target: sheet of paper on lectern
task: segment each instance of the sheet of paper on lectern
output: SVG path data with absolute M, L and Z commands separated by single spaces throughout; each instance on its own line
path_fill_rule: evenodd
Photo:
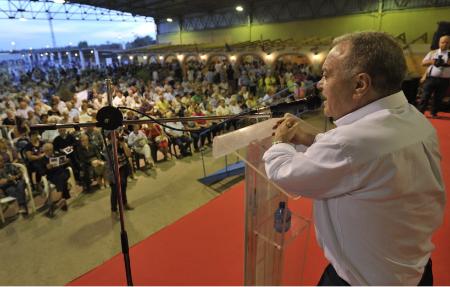
M 218 158 L 222 156 L 227 155 L 237 150 L 245 147 L 253 141 L 262 140 L 266 138 L 271 136 L 273 127 L 280 118 L 273 118 L 268 120 L 254 124 L 220 136 L 216 136 L 213 141 L 213 154 L 214 158 Z

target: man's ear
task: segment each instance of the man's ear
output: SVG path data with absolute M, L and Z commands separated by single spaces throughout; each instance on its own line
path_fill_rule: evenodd
M 370 76 L 366 73 L 360 73 L 355 76 L 355 78 L 356 84 L 353 96 L 355 100 L 359 100 L 361 99 L 368 93 L 372 86 L 372 81 Z

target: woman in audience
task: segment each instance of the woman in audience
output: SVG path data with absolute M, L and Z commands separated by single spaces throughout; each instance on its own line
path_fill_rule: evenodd
M 68 208 L 66 200 L 71 197 L 68 182 L 70 175 L 67 169 L 69 162 L 68 158 L 64 155 L 54 151 L 52 143 L 45 143 L 42 148 L 44 155 L 42 158 L 45 173 L 49 182 L 55 185 L 56 191 L 62 193 L 62 199 L 55 201 L 52 194 L 52 191 L 50 191 L 49 196 L 49 209 L 47 214 L 49 217 L 53 217 L 55 209 L 59 207 L 66 212 Z
M 31 175 L 32 183 L 35 185 L 40 182 L 41 178 L 45 173 L 45 162 L 44 160 L 45 154 L 43 151 L 44 142 L 40 141 L 39 134 L 37 131 L 32 131 L 30 135 L 30 140 L 28 144 L 23 148 L 23 152 L 26 164 L 28 170 Z
M 0 157 L 3 158 L 4 162 L 6 163 L 10 163 L 17 162 L 18 158 L 16 150 L 10 147 L 6 139 L 2 138 L 0 140 Z

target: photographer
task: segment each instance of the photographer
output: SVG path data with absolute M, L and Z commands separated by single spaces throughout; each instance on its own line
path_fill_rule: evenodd
M 442 99 L 448 89 L 450 81 L 450 49 L 449 51 L 450 43 L 450 36 L 442 36 L 439 41 L 439 49 L 431 51 L 426 55 L 422 62 L 422 66 L 427 66 L 426 78 L 424 83 L 423 90 L 424 90 L 419 109 L 423 114 L 427 108 L 430 97 L 434 93 L 432 104 L 431 114 L 433 118 L 436 118 L 441 104 Z

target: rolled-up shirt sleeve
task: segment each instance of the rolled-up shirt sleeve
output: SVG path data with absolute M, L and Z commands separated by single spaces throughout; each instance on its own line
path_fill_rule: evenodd
M 275 145 L 266 151 L 263 157 L 265 164 L 266 173 L 269 179 L 275 182 L 287 192 L 295 196 L 303 196 L 318 199 L 334 197 L 353 191 L 356 185 L 352 170 L 352 161 L 346 154 L 344 149 L 340 144 L 326 141 L 317 141 L 303 152 L 298 152 L 295 147 L 289 144 L 283 143 Z

